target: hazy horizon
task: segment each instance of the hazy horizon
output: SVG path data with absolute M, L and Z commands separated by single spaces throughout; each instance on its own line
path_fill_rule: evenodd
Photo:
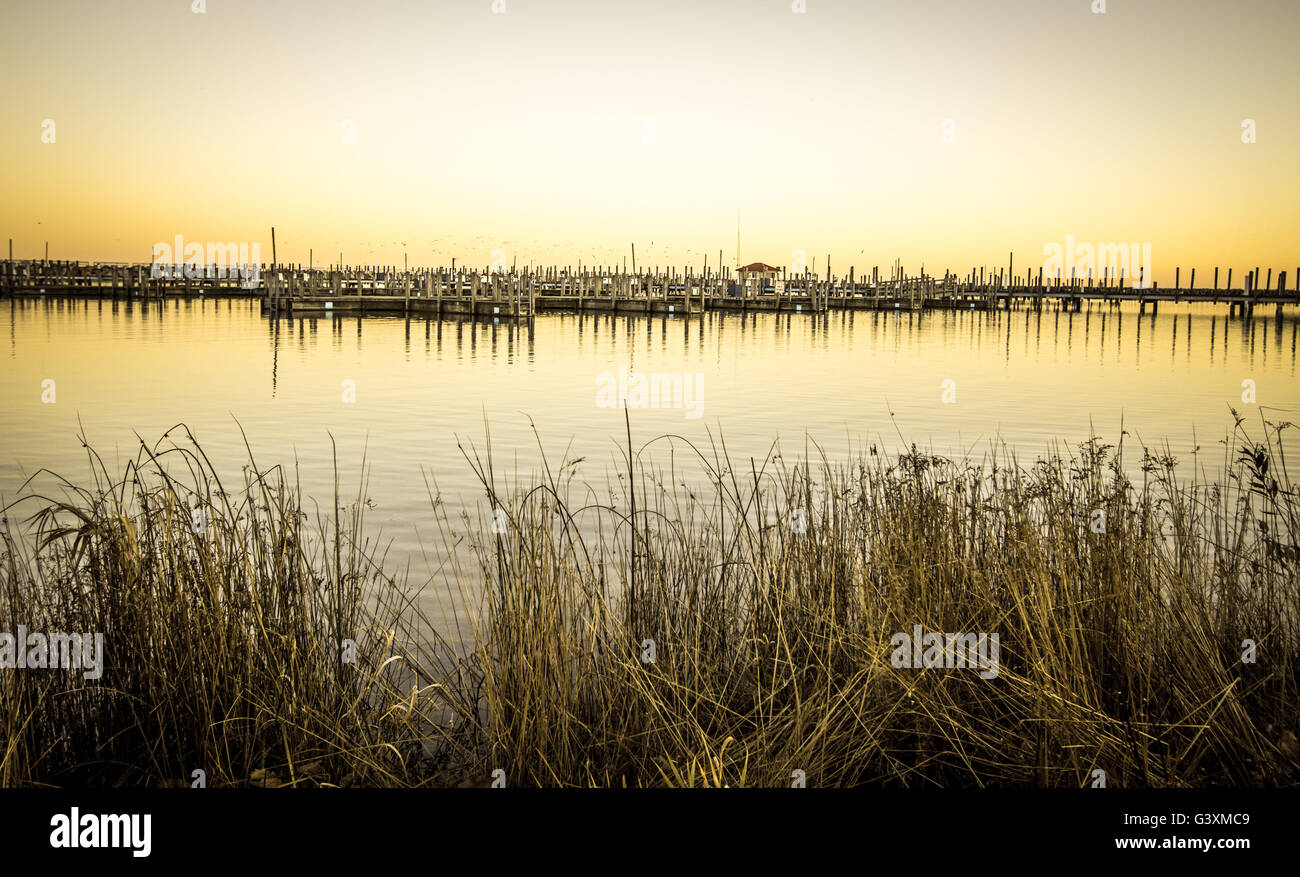
M 1044 263 L 1044 246 L 1065 241 L 1151 243 L 1155 281 L 1171 286 L 1175 265 L 1207 282 L 1213 268 L 1297 270 L 1300 63 L 1290 43 L 1300 28 L 1300 4 L 1111 3 L 1097 15 L 1089 1 L 877 4 L 809 0 L 800 14 L 790 1 L 614 4 L 565 0 L 455 3 L 208 2 L 202 15 L 178 0 L 132 4 L 14 2 L 0 40 L 7 120 L 0 138 L 7 170 L 0 188 L 0 222 L 17 258 L 55 258 L 148 262 L 155 241 L 256 241 L 269 262 L 272 225 L 281 262 L 382 264 L 489 264 L 497 251 L 518 264 L 622 264 L 635 242 L 638 266 L 734 266 L 737 214 L 742 225 L 741 261 L 789 265 L 795 249 L 839 272 L 901 261 L 910 272 L 1004 265 L 1013 250 L 1017 272 Z M 1256 143 L 1243 143 L 1243 120 L 1254 120 Z

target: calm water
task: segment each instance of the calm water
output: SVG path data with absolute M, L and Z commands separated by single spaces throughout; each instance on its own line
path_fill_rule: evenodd
M 370 464 L 371 526 L 393 545 L 389 556 L 425 578 L 431 522 L 426 474 L 451 508 L 479 500 L 472 473 L 457 447 L 457 437 L 483 447 L 486 416 L 498 468 L 533 472 L 539 459 L 530 417 L 549 456 L 585 457 L 579 474 L 601 485 L 624 437 L 623 411 L 596 405 L 602 372 L 673 372 L 697 375 L 701 418 L 680 407 L 632 411 L 634 443 L 670 432 L 704 443 L 721 432 L 733 457 L 762 456 L 779 436 L 788 455 L 802 450 L 806 433 L 834 456 L 873 441 L 892 451 L 905 439 L 943 454 L 982 453 L 999 437 L 1028 461 L 1058 440 L 1075 444 L 1093 432 L 1113 442 L 1123 426 L 1133 439 L 1167 444 L 1179 459 L 1189 458 L 1195 438 L 1217 468 L 1216 443 L 1231 426 L 1229 403 L 1256 419 L 1261 406 L 1272 419 L 1298 421 L 1296 381 L 1297 321 L 1292 310 L 1280 324 L 1271 309 L 1248 322 L 1226 319 L 1226 307 L 1162 304 L 1159 317 L 1139 316 L 1135 306 L 1073 314 L 1046 311 L 833 314 L 821 320 L 805 315 L 707 315 L 702 319 L 550 315 L 537 317 L 533 332 L 507 323 L 433 321 L 375 317 L 269 321 L 254 302 L 192 300 L 148 305 L 49 298 L 0 303 L 6 353 L 0 366 L 4 427 L 0 443 L 0 495 L 11 501 L 23 480 L 41 466 L 83 480 L 88 466 L 76 434 L 81 427 L 111 465 L 135 457 L 136 433 L 150 441 L 184 421 L 235 485 L 246 457 L 236 418 L 262 464 L 297 462 L 305 490 L 327 505 L 332 487 L 331 436 L 336 444 L 346 493 L 355 495 L 363 449 Z M 1259 406 L 1242 405 L 1244 379 L 1255 380 Z M 56 402 L 42 403 L 42 381 L 55 380 Z M 345 380 L 354 382 L 356 402 L 344 402 Z M 948 380 L 956 402 L 942 401 Z

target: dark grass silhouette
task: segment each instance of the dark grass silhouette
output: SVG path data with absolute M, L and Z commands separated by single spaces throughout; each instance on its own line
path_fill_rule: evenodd
M 201 768 L 212 785 L 487 785 L 498 768 L 510 785 L 789 786 L 797 770 L 813 785 L 1086 787 L 1102 769 L 1108 786 L 1262 786 L 1300 784 L 1294 703 L 1299 662 L 1300 497 L 1288 478 L 1277 424 L 1255 441 L 1238 418 L 1217 477 L 1178 480 L 1176 460 L 1143 448 L 1140 483 L 1125 475 L 1123 449 L 1095 440 L 1024 466 L 1002 447 L 976 462 L 870 449 L 839 465 L 813 446 L 789 464 L 775 447 L 764 460 L 731 461 L 721 438 L 705 450 L 668 435 L 634 448 L 629 425 L 625 465 L 599 489 L 577 480 L 572 460 L 527 479 L 496 474 L 490 452 L 465 451 L 485 490 L 481 519 L 452 522 L 436 497 L 432 509 L 450 559 L 442 575 L 460 595 L 456 636 L 435 630 L 363 528 L 364 494 L 344 504 L 336 486 L 332 511 L 309 516 L 285 471 L 248 464 L 238 489 L 227 491 L 191 436 L 149 447 L 117 478 L 89 451 L 97 475 L 87 487 L 64 482 L 58 496 L 32 492 L 7 510 L 0 580 L 0 630 L 103 631 L 107 669 L 97 683 L 67 671 L 0 670 L 1 785 L 185 784 Z M 894 668 L 890 637 L 921 624 L 925 631 L 998 633 L 1000 671 Z M 355 664 L 341 660 L 346 639 L 355 640 Z M 1243 661 L 1244 640 L 1255 641 L 1255 663 Z

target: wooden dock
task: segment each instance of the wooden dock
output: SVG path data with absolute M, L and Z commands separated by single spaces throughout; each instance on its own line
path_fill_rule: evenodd
M 1285 306 L 1300 306 L 1300 269 L 1293 275 L 1295 286 L 1288 288 L 1288 273 L 1269 270 L 1266 284 L 1257 284 L 1259 269 L 1246 273 L 1239 288 L 1233 288 L 1231 269 L 1222 289 L 1216 267 L 1213 287 L 1136 287 L 1124 279 L 1045 279 L 1030 272 L 1007 282 L 1003 272 L 907 276 L 898 268 L 886 279 L 874 268 L 870 274 L 820 277 L 807 272 L 765 282 L 736 283 L 732 271 L 696 273 L 690 268 L 634 272 L 613 268 L 530 267 L 520 270 L 362 266 L 311 268 L 298 265 L 261 265 L 228 272 L 214 266 L 160 271 L 153 265 L 37 260 L 4 262 L 2 293 L 11 296 L 82 296 L 148 300 L 175 297 L 235 297 L 260 299 L 265 313 L 301 316 L 374 313 L 525 319 L 548 310 L 693 315 L 707 311 L 762 311 L 817 314 L 835 310 L 891 310 L 1052 308 L 1077 311 L 1094 303 L 1138 302 L 1142 312 L 1157 313 L 1160 302 L 1208 302 L 1228 305 L 1230 314 L 1251 316 L 1256 306 L 1274 306 L 1279 319 Z

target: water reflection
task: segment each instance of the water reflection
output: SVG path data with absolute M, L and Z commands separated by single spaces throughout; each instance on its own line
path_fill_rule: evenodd
M 482 440 L 486 415 L 495 452 L 523 475 L 538 469 L 538 441 L 549 456 L 585 457 L 581 475 L 600 483 L 625 439 L 622 412 L 597 406 L 598 377 L 619 370 L 703 374 L 703 419 L 693 420 L 672 407 L 631 412 L 635 440 L 672 432 L 708 448 L 720 438 L 734 455 L 762 457 L 778 435 L 802 451 L 805 433 L 836 457 L 867 440 L 892 448 L 909 441 L 944 454 L 978 453 L 999 438 L 1030 460 L 1056 441 L 1076 443 L 1094 431 L 1113 441 L 1122 427 L 1146 442 L 1167 442 L 1183 458 L 1230 428 L 1229 404 L 1251 417 L 1296 420 L 1297 310 L 1229 317 L 1225 306 L 1163 303 L 1158 316 L 1130 305 L 1061 310 L 836 311 L 825 314 L 710 312 L 701 315 L 554 313 L 527 320 L 338 315 L 270 318 L 250 300 L 103 300 L 14 298 L 0 305 L 10 343 L 0 384 L 7 419 L 0 450 L 0 492 L 10 497 L 26 476 L 43 466 L 75 476 L 85 472 L 78 428 L 115 460 L 132 457 L 137 435 L 153 438 L 182 420 L 194 430 L 213 459 L 238 473 L 245 454 L 237 418 L 261 460 L 300 466 L 304 490 L 324 498 L 331 492 L 335 448 L 346 478 L 357 477 L 363 452 L 371 467 L 369 491 L 395 556 L 418 556 L 429 499 L 425 478 L 451 503 L 473 502 L 478 493 L 456 441 Z M 41 381 L 57 380 L 58 404 L 41 404 Z M 1242 381 L 1255 380 L 1259 404 L 1242 404 Z M 354 381 L 356 402 L 343 401 L 341 382 Z M 955 383 L 955 402 L 943 402 L 944 381 Z M 1284 434 L 1292 459 L 1299 458 L 1291 430 Z

